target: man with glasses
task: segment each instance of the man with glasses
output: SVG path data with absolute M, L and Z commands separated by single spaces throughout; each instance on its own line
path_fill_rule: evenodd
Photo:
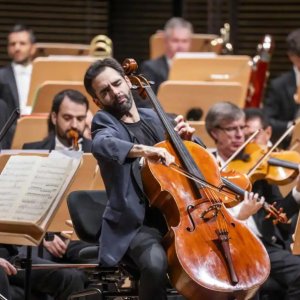
M 292 254 L 290 250 L 289 240 L 284 237 L 279 229 L 281 225 L 275 225 L 271 218 L 266 219 L 266 213 L 261 207 L 262 201 L 256 202 L 247 200 L 230 210 L 233 215 L 247 224 L 252 231 L 259 237 L 266 248 L 271 262 L 271 271 L 270 275 L 282 286 L 286 294 L 286 299 L 293 300 L 300 299 L 300 257 Z M 215 142 L 216 146 L 216 155 L 220 164 L 224 164 L 231 156 L 245 141 L 245 132 L 249 131 L 249 125 L 245 121 L 245 112 L 230 102 L 220 102 L 211 107 L 206 117 L 206 129 Z M 283 207 L 284 211 L 289 219 L 298 212 L 300 204 L 300 179 L 299 176 L 296 185 L 290 193 L 283 199 L 279 191 L 278 186 L 270 185 L 267 181 L 263 180 L 256 181 L 253 185 L 253 192 L 264 196 L 267 202 L 271 204 L 276 201 L 279 207 Z M 272 300 L 285 298 L 278 291 L 272 295 Z

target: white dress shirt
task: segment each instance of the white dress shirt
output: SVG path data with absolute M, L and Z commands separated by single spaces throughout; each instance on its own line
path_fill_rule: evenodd
M 30 114 L 31 112 L 31 107 L 27 106 L 27 102 L 28 98 L 30 84 L 32 71 L 32 64 L 30 64 L 26 66 L 24 66 L 20 64 L 12 63 L 14 74 L 16 80 L 17 88 L 19 99 L 21 114 Z

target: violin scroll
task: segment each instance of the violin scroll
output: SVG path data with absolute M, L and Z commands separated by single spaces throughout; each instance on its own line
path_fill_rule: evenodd
M 79 132 L 77 130 L 71 129 L 67 132 L 67 138 L 71 140 L 72 140 L 72 149 L 76 151 L 80 150 L 79 149 L 79 142 L 78 144 L 79 136 Z
M 288 220 L 286 215 L 287 214 L 283 212 L 283 208 L 276 209 L 275 204 L 276 206 L 276 202 L 272 203 L 274 204 L 268 204 L 267 206 L 267 210 L 269 211 L 268 215 L 265 216 L 265 219 L 274 218 L 273 220 L 273 224 L 275 225 L 279 223 L 279 222 L 285 224 L 289 221 Z

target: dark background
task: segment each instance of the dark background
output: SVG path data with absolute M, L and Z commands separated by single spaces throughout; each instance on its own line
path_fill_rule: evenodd
M 149 1 L 139 0 L 16 0 L 0 0 L 0 66 L 9 61 L 6 52 L 6 38 L 8 30 L 17 22 L 22 22 L 33 28 L 36 34 L 38 42 L 59 42 L 88 44 L 95 35 L 106 34 L 113 40 L 114 50 L 114 56 L 120 61 L 127 57 L 133 57 L 139 62 L 149 57 L 149 36 L 158 29 L 162 29 L 166 20 L 175 15 L 184 17 L 193 23 L 196 33 L 218 33 L 224 22 L 229 22 L 231 26 L 231 41 L 235 50 L 235 54 L 255 55 L 257 44 L 262 38 L 264 34 L 271 34 L 276 42 L 271 64 L 271 78 L 288 69 L 290 65 L 285 54 L 285 38 L 288 33 L 296 28 L 300 27 L 300 0 L 294 0 L 153 0 Z

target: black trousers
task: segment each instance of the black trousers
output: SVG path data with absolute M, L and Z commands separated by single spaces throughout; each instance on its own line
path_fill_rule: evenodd
M 77 270 L 73 269 L 56 269 L 50 270 L 44 269 L 46 270 L 32 270 L 31 277 L 31 286 L 32 292 L 37 292 L 46 294 L 50 295 L 55 299 L 59 300 L 63 300 L 67 299 L 69 295 L 73 293 L 84 289 L 84 278 L 82 273 Z M 11 276 L 7 276 L 1 268 L 5 276 L 1 272 L 0 275 L 4 277 L 4 286 L 2 283 L 2 277 L 0 277 L 1 286 L 0 289 L 1 293 L 6 293 L 6 298 L 10 299 L 11 295 L 7 290 L 7 286 L 5 287 L 8 278 L 10 284 L 23 288 L 25 280 L 25 270 L 20 271 L 15 275 Z M 46 260 L 35 257 L 32 259 L 33 263 L 52 263 Z M 14 298 L 13 300 L 23 300 L 25 295 L 21 295 L 18 299 Z
M 167 286 L 167 259 L 165 251 L 161 244 L 162 237 L 159 231 L 156 229 L 145 226 L 144 225 L 132 241 L 129 248 L 126 253 L 126 254 L 136 265 L 140 273 L 139 300 L 158 300 L 167 299 L 166 284 Z
M 269 244 L 265 244 L 265 246 L 269 255 L 270 260 L 271 264 L 271 270 L 270 275 L 276 280 L 284 287 L 286 287 L 286 296 L 285 300 L 296 300 L 300 299 L 300 256 L 293 255 L 289 250 L 285 249 Z
M 5 297 L 5 298 L 10 299 L 9 287 L 9 283 L 8 278 L 3 268 L 0 267 L 0 294 Z

